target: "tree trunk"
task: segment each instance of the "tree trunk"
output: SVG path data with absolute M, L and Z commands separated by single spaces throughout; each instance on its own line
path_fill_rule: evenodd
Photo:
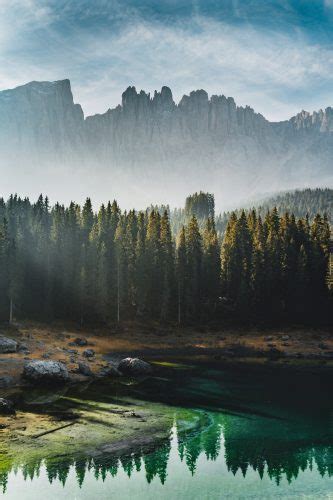
M 181 322 L 181 307 L 180 290 L 180 282 L 178 282 L 178 324 L 182 323 Z
M 119 258 L 118 256 L 117 269 L 117 321 L 119 324 L 120 320 L 120 269 Z
M 12 324 L 13 320 L 13 303 L 12 298 L 10 298 L 10 302 L 9 317 L 9 324 Z

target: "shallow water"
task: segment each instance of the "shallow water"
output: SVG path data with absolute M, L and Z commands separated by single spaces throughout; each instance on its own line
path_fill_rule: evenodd
M 210 367 L 185 365 L 162 367 L 158 371 L 158 376 L 130 386 L 117 387 L 117 393 L 125 392 L 145 401 L 148 406 L 154 401 L 163 402 L 173 413 L 173 424 L 170 430 L 170 438 L 148 453 L 139 449 L 127 456 L 118 457 L 107 454 L 96 457 L 85 455 L 79 457 L 65 456 L 25 463 L 17 468 L 9 466 L 7 471 L 2 468 L 1 480 L 4 498 L 9 499 L 111 499 L 149 499 L 166 498 L 170 499 L 275 498 L 333 499 L 333 406 L 331 400 L 331 387 L 318 378 L 280 374 L 269 376 L 228 373 Z M 90 395 L 96 393 L 96 386 L 88 389 Z

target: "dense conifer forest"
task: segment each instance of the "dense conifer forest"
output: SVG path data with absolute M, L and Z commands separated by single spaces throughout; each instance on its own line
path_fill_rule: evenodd
M 97 214 L 93 210 L 91 200 L 87 199 L 83 207 L 73 203 L 66 207 L 60 204 L 50 207 L 47 198 L 40 196 L 36 203 L 12 195 L 7 202 L 0 199 L 0 310 L 2 319 L 17 318 L 51 320 L 55 319 L 72 320 L 81 323 L 96 321 L 112 323 L 119 321 L 139 319 L 185 324 L 218 323 L 222 321 L 253 322 L 267 321 L 328 322 L 332 299 L 328 284 L 328 275 L 330 243 L 330 223 L 326 214 L 297 217 L 291 212 L 280 213 L 276 207 L 263 214 L 260 210 L 240 211 L 230 213 L 222 241 L 218 236 L 214 215 L 214 198 L 208 194 L 200 193 L 188 198 L 186 204 L 186 224 L 180 226 L 175 237 L 171 227 L 169 210 L 151 207 L 145 211 L 122 211 L 115 201 L 99 208 Z
M 333 221 L 333 189 L 325 188 L 312 189 L 308 188 L 306 189 L 293 191 L 279 194 L 275 196 L 267 198 L 259 202 L 253 204 L 247 212 L 253 208 L 264 218 L 268 211 L 275 207 L 281 216 L 286 212 L 293 213 L 298 218 L 308 217 L 311 222 L 318 213 L 326 214 L 331 225 Z M 225 212 L 216 216 L 216 227 L 218 234 L 223 235 L 225 231 L 231 212 Z M 235 210 L 238 215 L 241 213 L 241 210 Z

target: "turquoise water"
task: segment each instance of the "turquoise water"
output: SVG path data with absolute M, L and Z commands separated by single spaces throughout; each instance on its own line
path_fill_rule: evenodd
M 77 459 L 61 456 L 47 462 L 30 463 L 2 475 L 3 496 L 7 499 L 63 499 L 161 499 L 267 499 L 272 498 L 333 499 L 333 417 L 331 397 L 331 387 L 317 377 L 306 378 L 280 374 L 269 376 L 226 373 L 211 368 L 194 366 L 183 369 L 163 369 L 159 376 L 125 389 L 148 403 L 158 400 L 174 408 L 174 420 L 169 439 L 149 453 L 138 451 L 128 456 L 83 456 Z M 190 409 L 185 414 L 182 408 Z

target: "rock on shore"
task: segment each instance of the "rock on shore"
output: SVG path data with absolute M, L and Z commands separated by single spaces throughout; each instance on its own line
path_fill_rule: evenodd
M 12 401 L 2 398 L 0 398 L 0 415 L 14 415 L 15 413 L 14 405 Z
M 0 353 L 13 353 L 17 351 L 17 347 L 18 345 L 16 341 L 7 337 L 1 336 L 0 337 Z
M 49 361 L 36 360 L 27 363 L 24 368 L 23 375 L 24 378 L 31 381 L 41 383 L 66 383 L 69 379 L 69 374 L 67 369 L 65 365 L 59 362 L 55 361 Z
M 132 376 L 141 375 L 147 375 L 152 373 L 152 368 L 150 364 L 138 358 L 129 358 L 131 357 L 121 360 L 118 366 L 118 370 L 122 373 L 126 375 L 134 375 Z

